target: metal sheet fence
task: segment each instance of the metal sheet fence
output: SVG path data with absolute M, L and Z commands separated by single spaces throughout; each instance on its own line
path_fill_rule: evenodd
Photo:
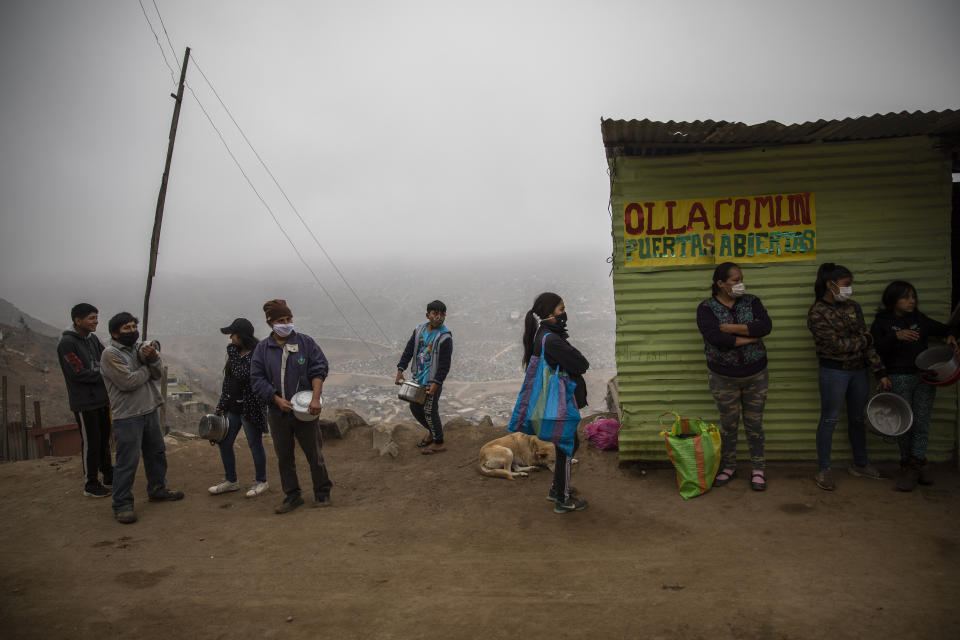
M 790 192 L 815 192 L 817 205 L 817 259 L 791 263 L 744 265 L 744 278 L 749 292 L 760 297 L 773 319 L 773 332 L 765 341 L 768 351 L 771 388 L 765 413 L 768 459 L 815 460 L 814 436 L 819 414 L 816 359 L 812 339 L 806 326 L 807 310 L 814 300 L 813 285 L 818 264 L 829 260 L 846 265 L 855 273 L 855 296 L 870 324 L 884 287 L 894 279 L 906 279 L 917 286 L 921 310 L 942 322 L 948 317 L 951 285 L 950 252 L 951 181 L 948 157 L 931 138 L 921 137 L 882 141 L 821 144 L 659 158 L 617 158 L 614 164 L 612 189 L 618 384 L 624 424 L 620 446 L 620 460 L 666 460 L 656 420 L 667 409 L 717 422 L 718 414 L 707 385 L 703 346 L 695 318 L 697 304 L 709 296 L 712 267 L 623 268 L 623 205 L 630 201 L 729 196 Z M 929 459 L 942 461 L 954 457 L 957 447 L 957 387 L 940 388 L 933 415 Z M 898 458 L 897 446 L 870 437 L 871 456 L 878 461 Z M 849 456 L 845 417 L 834 435 L 834 457 L 839 460 Z M 741 456 L 746 456 L 745 438 L 741 437 Z

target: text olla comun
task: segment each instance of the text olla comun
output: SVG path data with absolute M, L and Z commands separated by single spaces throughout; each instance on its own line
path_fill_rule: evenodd
M 729 230 L 766 230 L 781 227 L 809 226 L 815 223 L 810 193 L 796 193 L 732 198 L 693 200 L 670 200 L 627 203 L 624 208 L 624 229 L 627 236 L 648 235 L 652 236 L 669 235 L 680 235 L 694 231 Z
M 703 264 L 732 259 L 754 262 L 813 259 L 816 253 L 816 211 L 814 194 L 810 192 L 712 198 L 633 201 L 623 205 L 624 244 L 621 264 L 631 267 L 690 264 Z

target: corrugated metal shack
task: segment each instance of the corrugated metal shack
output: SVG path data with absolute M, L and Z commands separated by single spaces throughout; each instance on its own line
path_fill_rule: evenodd
M 884 287 L 893 279 L 905 279 L 917 286 L 921 311 L 945 322 L 952 308 L 952 235 L 960 231 L 956 193 L 951 174 L 957 172 L 960 143 L 960 110 L 892 114 L 789 125 L 772 122 L 757 125 L 723 122 L 672 122 L 602 120 L 601 129 L 610 172 L 619 403 L 623 426 L 620 438 L 620 460 L 666 460 L 657 420 L 665 409 L 718 422 L 718 414 L 707 384 L 703 345 L 695 319 L 697 303 L 708 297 L 714 264 L 728 260 L 741 264 L 749 293 L 759 295 L 773 319 L 774 331 L 766 340 L 771 378 L 765 421 L 769 460 L 815 460 L 815 431 L 819 413 L 815 352 L 806 324 L 818 264 L 830 261 L 846 265 L 855 273 L 855 299 L 862 305 L 869 326 Z M 929 459 L 941 462 L 957 457 L 958 387 L 939 388 L 932 424 Z M 868 440 L 874 460 L 897 460 L 897 447 L 871 435 Z M 844 423 L 835 431 L 834 458 L 850 456 Z M 745 437 L 740 437 L 741 455 L 747 457 Z

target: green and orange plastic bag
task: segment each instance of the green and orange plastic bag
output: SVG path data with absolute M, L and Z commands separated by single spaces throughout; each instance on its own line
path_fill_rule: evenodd
M 721 436 L 716 426 L 705 422 L 698 418 L 694 420 L 682 417 L 675 412 L 666 412 L 660 416 L 661 433 L 665 442 L 668 455 L 676 471 L 679 491 L 683 499 L 693 498 L 707 492 L 712 486 L 721 461 Z M 664 416 L 674 416 L 674 423 L 668 428 L 663 425 Z

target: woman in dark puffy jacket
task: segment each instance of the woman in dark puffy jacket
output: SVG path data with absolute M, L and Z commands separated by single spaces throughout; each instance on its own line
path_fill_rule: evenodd
M 581 408 L 587 405 L 587 391 L 583 376 L 589 367 L 587 359 L 567 341 L 567 316 L 562 298 L 554 293 L 546 292 L 539 295 L 525 317 L 522 342 L 524 350 L 522 363 L 525 369 L 536 351 L 538 355 L 542 344 L 547 365 L 554 368 L 559 366 L 576 385 L 574 395 L 577 407 Z M 555 503 L 554 511 L 560 514 L 587 508 L 587 501 L 579 498 L 576 489 L 570 486 L 571 459 L 557 446 L 553 483 L 547 498 Z M 579 438 L 575 435 L 573 452 L 579 447 Z
M 882 360 L 892 386 L 891 390 L 904 398 L 911 406 L 914 418 L 912 428 L 898 438 L 901 471 L 896 484 L 897 490 L 912 491 L 918 482 L 925 485 L 933 483 L 925 467 L 931 414 L 937 388 L 922 381 L 915 363 L 917 356 L 927 349 L 929 336 L 946 337 L 948 343 L 956 347 L 956 341 L 947 326 L 928 317 L 919 311 L 916 290 L 908 281 L 894 281 L 888 285 L 882 295 L 882 305 L 878 311 L 870 331 L 874 338 L 876 351 Z
M 225 474 L 224 481 L 207 489 L 211 495 L 215 495 L 239 490 L 233 445 L 242 426 L 253 458 L 256 481 L 245 494 L 248 498 L 262 495 L 269 487 L 266 477 L 266 456 L 262 440 L 263 433 L 267 432 L 266 407 L 262 400 L 252 391 L 250 380 L 251 353 L 259 341 L 255 338 L 253 324 L 245 318 L 236 318 L 230 326 L 222 328 L 220 332 L 230 335 L 231 342 L 227 347 L 227 361 L 225 365 L 221 396 L 216 408 L 217 415 L 226 415 L 228 422 L 228 431 L 226 437 L 218 443 Z
M 762 339 L 772 331 L 772 323 L 759 298 L 745 293 L 742 271 L 735 263 L 726 262 L 717 266 L 712 277 L 712 296 L 700 303 L 697 312 L 697 323 L 703 338 L 708 371 L 708 383 L 717 405 L 721 421 L 722 463 L 714 481 L 714 486 L 722 486 L 731 480 L 736 472 L 736 451 L 741 414 L 749 446 L 752 467 L 751 488 L 760 491 L 766 490 L 763 416 L 769 381 L 766 352 Z

